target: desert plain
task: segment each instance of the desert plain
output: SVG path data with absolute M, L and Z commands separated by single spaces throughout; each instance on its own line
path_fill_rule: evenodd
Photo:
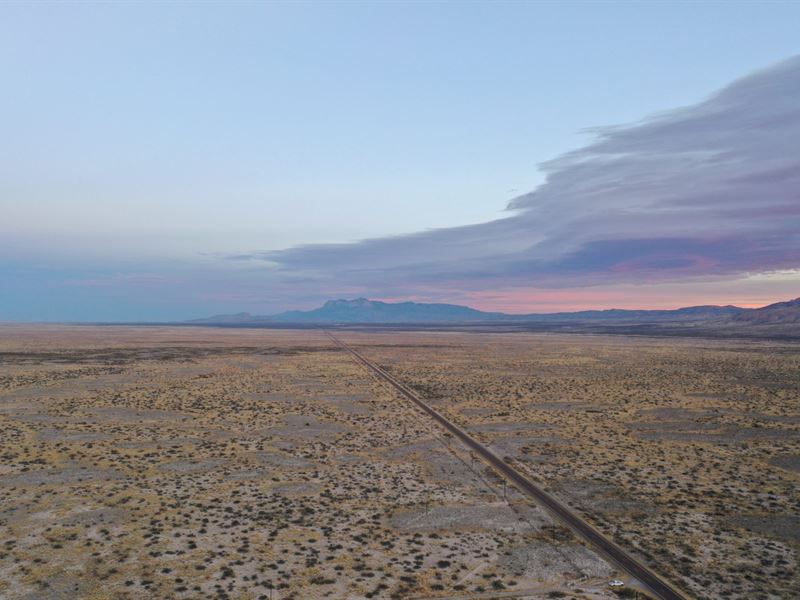
M 637 585 L 478 460 L 414 406 L 368 372 L 318 330 L 188 327 L 3 325 L 0 336 L 0 597 L 14 599 L 109 598 L 361 599 L 368 598 L 613 598 L 639 594 Z M 402 382 L 617 543 L 694 598 L 800 598 L 800 345 L 789 342 L 718 340 L 575 334 L 346 330 L 337 335 Z M 627 583 L 619 589 L 607 584 L 618 577 Z

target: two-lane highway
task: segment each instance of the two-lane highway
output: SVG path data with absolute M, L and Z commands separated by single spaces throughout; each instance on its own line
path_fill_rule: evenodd
M 593 547 L 615 565 L 645 586 L 653 596 L 661 600 L 687 600 L 687 596 L 648 567 L 636 559 L 576 514 L 571 509 L 538 486 L 522 473 L 496 455 L 466 432 L 430 406 L 412 390 L 326 330 L 326 335 L 342 349 L 348 352 L 353 358 L 395 389 L 404 397 L 411 401 L 431 417 L 518 489 L 548 511 L 559 521 L 568 527 L 580 538 Z

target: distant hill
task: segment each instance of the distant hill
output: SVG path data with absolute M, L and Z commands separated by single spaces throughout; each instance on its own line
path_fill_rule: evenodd
M 555 321 L 562 322 L 585 321 L 651 322 L 672 321 L 697 321 L 722 319 L 738 314 L 746 309 L 730 305 L 722 306 L 706 305 L 667 310 L 641 310 L 615 309 L 552 313 L 535 313 L 524 315 L 506 315 L 507 318 L 520 319 L 528 321 Z
M 233 324 L 252 322 L 252 321 L 269 319 L 269 317 L 256 317 L 246 312 L 239 312 L 241 313 L 231 314 L 215 315 L 210 317 L 186 321 L 189 323 L 203 323 L 224 324 L 228 323 Z
M 307 311 L 290 311 L 270 316 L 260 316 L 243 313 L 216 316 L 189 321 L 189 323 L 231 325 L 295 323 L 300 324 L 319 323 L 366 324 L 489 322 L 534 322 L 552 323 L 613 322 L 625 323 L 725 321 L 752 311 L 734 306 L 703 306 L 689 307 L 672 310 L 632 310 L 616 309 L 558 313 L 514 315 L 498 312 L 486 312 L 464 306 L 451 304 L 406 302 L 394 303 L 359 298 L 350 300 L 341 299 L 329 301 L 319 308 Z
M 779 324 L 800 324 L 800 298 L 788 301 L 776 303 L 760 308 L 743 311 L 731 317 L 731 321 L 738 323 L 747 323 L 756 325 Z
M 482 321 L 508 317 L 501 313 L 484 312 L 464 306 L 449 304 L 433 304 L 409 302 L 390 303 L 359 298 L 351 300 L 330 300 L 321 307 L 310 311 L 290 311 L 272 317 L 272 321 L 301 323 L 316 322 L 358 323 L 414 323 Z

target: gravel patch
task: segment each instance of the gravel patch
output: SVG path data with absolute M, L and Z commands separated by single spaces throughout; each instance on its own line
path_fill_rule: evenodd
M 441 451 L 431 451 L 425 455 L 425 459 L 422 463 L 423 467 L 433 482 L 435 482 L 464 487 L 481 486 L 482 484 L 475 473 L 463 462 L 451 453 L 439 450 Z
M 625 490 L 609 483 L 587 480 L 568 479 L 560 481 L 556 490 L 559 496 L 565 500 L 588 511 L 609 515 L 618 514 L 651 514 L 657 511 L 655 507 L 627 496 Z
M 260 462 L 273 467 L 277 467 L 297 469 L 305 469 L 314 467 L 315 463 L 307 459 L 279 452 L 262 451 L 254 453 L 254 457 Z
M 179 460 L 161 464 L 158 468 L 163 472 L 176 473 L 201 473 L 211 471 L 221 466 L 226 465 L 229 461 L 219 458 L 211 458 L 199 460 Z
M 524 407 L 528 409 L 550 411 L 565 411 L 584 410 L 593 408 L 597 408 L 597 406 L 586 402 L 554 402 L 529 403 Z
M 481 408 L 467 407 L 459 409 L 459 412 L 464 415 L 471 416 L 488 416 L 493 414 L 497 412 L 494 408 Z
M 30 424 L 54 424 L 77 423 L 81 421 L 75 418 L 56 415 L 52 415 L 29 412 L 27 411 L 23 413 L 15 413 L 7 414 L 8 417 L 17 421 Z
M 87 409 L 85 412 L 95 417 L 97 420 L 105 422 L 117 422 L 132 423 L 154 421 L 162 421 L 166 420 L 173 421 L 186 421 L 193 418 L 191 415 L 175 411 L 148 409 L 139 410 L 120 407 L 100 407 Z
M 225 476 L 227 480 L 239 481 L 261 479 L 274 475 L 271 471 L 267 471 L 263 469 L 250 469 L 248 470 L 241 470 L 230 473 Z
M 514 436 L 508 436 L 495 439 L 489 444 L 490 449 L 501 457 L 506 456 L 524 458 L 525 454 L 522 452 L 522 448 L 528 447 L 535 448 L 538 446 L 559 445 L 566 445 L 572 443 L 568 439 L 558 436 L 535 436 L 518 435 Z
M 364 456 L 356 454 L 344 454 L 336 457 L 337 461 L 342 464 L 360 464 L 368 462 L 368 458 Z
M 58 428 L 44 428 L 37 431 L 36 434 L 39 440 L 48 442 L 52 441 L 59 442 L 86 442 L 111 439 L 111 435 L 99 432 L 92 432 L 70 431 Z
M 319 484 L 310 482 L 292 482 L 279 485 L 272 489 L 272 492 L 284 496 L 290 496 L 294 497 L 299 496 L 317 495 L 322 488 Z
M 322 397 L 321 399 L 333 404 L 337 410 L 345 414 L 354 415 L 361 415 L 370 414 L 374 410 L 367 402 L 373 400 L 371 396 L 365 395 L 354 395 L 352 396 L 330 396 Z
M 50 469 L 31 471 L 0 477 L 0 486 L 10 487 L 17 486 L 23 487 L 47 485 L 59 485 L 74 484 L 97 483 L 125 479 L 124 475 L 118 471 L 110 469 L 92 469 L 84 467 L 69 467 L 57 469 Z
M 691 421 L 662 421 L 660 422 L 637 422 L 627 423 L 626 427 L 635 431 L 714 431 L 722 429 L 724 426 L 717 423 L 710 423 L 704 422 L 700 423 Z
M 90 593 L 92 586 L 86 581 L 75 576 L 70 575 L 58 574 L 46 579 L 38 585 L 36 591 L 31 592 L 18 596 L 19 600 L 73 600 L 77 598 L 85 597 Z
M 391 525 L 398 530 L 407 531 L 446 530 L 488 530 L 518 533 L 528 533 L 539 530 L 547 522 L 544 516 L 536 507 L 525 504 L 513 507 L 505 503 L 494 503 L 496 504 L 439 506 L 432 507 L 426 512 L 423 507 L 397 512 L 390 519 Z
M 718 415 L 720 411 L 696 410 L 679 407 L 662 407 L 658 408 L 648 409 L 639 412 L 640 416 L 649 419 L 671 421 L 669 420 L 680 421 L 689 421 L 713 415 Z
M 497 432 L 521 432 L 535 430 L 544 430 L 549 429 L 553 426 L 547 424 L 537 423 L 509 423 L 488 423 L 477 425 L 470 427 L 471 431 L 478 432 L 488 433 Z
M 429 439 L 422 441 L 398 446 L 389 449 L 384 452 L 385 457 L 389 459 L 405 459 L 417 455 L 423 455 L 427 456 L 429 453 L 439 451 L 442 447 L 440 442 L 434 439 Z
M 303 401 L 303 397 L 298 395 L 292 395 L 283 393 L 271 392 L 253 392 L 242 395 L 244 399 L 253 401 L 273 403 L 284 404 L 291 404 Z
M 744 515 L 731 519 L 731 523 L 736 526 L 758 533 L 786 541 L 796 542 L 800 541 L 800 516 L 794 515 Z
M 654 441 L 670 441 L 699 442 L 725 444 L 747 441 L 792 440 L 800 439 L 800 431 L 795 430 L 762 428 L 756 427 L 742 428 L 727 426 L 719 433 L 704 433 L 688 431 L 646 431 L 636 432 L 640 439 Z
M 174 437 L 172 438 L 159 438 L 148 440 L 128 440 L 116 442 L 116 445 L 121 448 L 134 449 L 173 447 L 178 447 L 186 445 L 193 445 L 201 443 L 200 438 L 184 437 Z
M 665 422 L 671 421 L 697 424 L 699 420 L 716 419 L 725 416 L 749 419 L 771 423 L 796 424 L 800 423 L 800 415 L 777 415 L 748 411 L 741 411 L 725 408 L 706 410 L 695 410 L 683 408 L 656 408 L 640 411 L 639 415 L 649 421 L 653 420 Z
M 86 509 L 71 514 L 64 518 L 61 522 L 63 526 L 103 526 L 120 524 L 126 522 L 128 516 L 128 512 L 119 508 L 102 508 L 98 509 Z
M 554 575 L 562 575 L 571 579 L 578 575 L 585 577 L 598 577 L 607 578 L 613 574 L 613 569 L 601 558 L 586 547 L 579 545 L 555 545 L 545 542 L 536 542 L 512 548 L 509 553 L 500 557 L 499 564 L 514 574 L 540 580 L 552 579 Z
M 285 425 L 267 429 L 265 433 L 270 436 L 285 438 L 289 441 L 298 440 L 328 439 L 336 437 L 338 434 L 349 431 L 350 428 L 334 422 L 321 420 L 316 417 L 308 415 L 293 414 L 283 418 Z
M 774 456 L 769 460 L 770 464 L 777 467 L 798 473 L 800 473 L 800 455 L 796 454 L 786 454 Z

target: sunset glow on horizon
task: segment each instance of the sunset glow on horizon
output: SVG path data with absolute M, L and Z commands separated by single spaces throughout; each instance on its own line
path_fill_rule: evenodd
M 329 299 L 361 297 L 450 303 L 513 313 L 554 312 L 615 308 L 665 309 L 708 304 L 756 307 L 800 296 L 800 63 L 796 33 L 800 4 L 772 4 L 769 11 L 747 3 L 651 4 L 471 3 L 454 10 L 446 4 L 223 3 L 7 3 L 0 7 L 0 58 L 7 91 L 0 99 L 5 120 L 0 167 L 0 321 L 168 321 L 244 311 L 259 315 L 318 306 Z M 749 35 L 757 27 L 770 35 Z

